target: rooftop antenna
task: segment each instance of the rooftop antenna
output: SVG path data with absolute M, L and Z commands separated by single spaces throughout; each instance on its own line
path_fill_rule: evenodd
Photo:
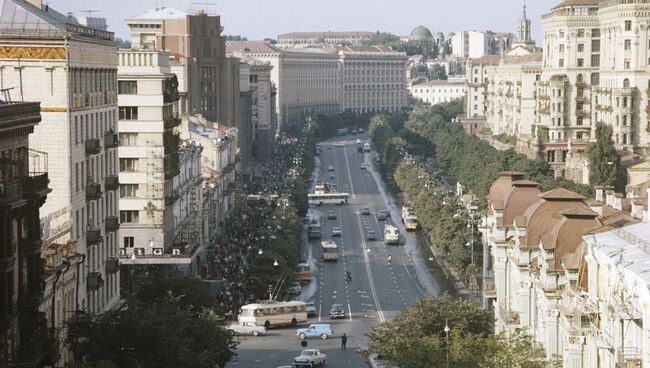
M 101 10 L 81 10 L 80 12 L 84 13 L 88 13 L 88 16 L 89 18 L 92 17 L 92 14 L 95 13 L 99 12 Z

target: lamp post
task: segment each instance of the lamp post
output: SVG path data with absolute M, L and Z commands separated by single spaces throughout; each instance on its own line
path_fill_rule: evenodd
M 448 324 L 448 318 L 445 323 L 444 331 L 446 336 L 446 364 L 447 368 L 449 368 L 449 336 L 450 328 Z

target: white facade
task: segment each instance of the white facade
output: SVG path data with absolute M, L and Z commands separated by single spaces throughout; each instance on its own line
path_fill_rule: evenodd
M 464 81 L 453 82 L 444 80 L 435 80 L 419 83 L 409 84 L 409 91 L 410 95 L 426 103 L 433 104 L 443 103 L 464 98 L 468 87 Z
M 359 45 L 368 40 L 376 34 L 373 32 L 335 32 L 330 31 L 326 32 L 297 32 L 282 34 L 278 35 L 277 43 L 278 47 L 285 48 L 300 48 L 318 45 L 342 45 L 344 44 Z
M 52 9 L 48 11 L 17 2 L 3 1 L 3 11 L 27 24 L 39 24 L 39 31 L 29 31 L 16 22 L 18 30 L 4 29 L 0 32 L 1 60 L 1 88 L 12 88 L 12 98 L 28 101 L 41 101 L 42 121 L 30 137 L 30 147 L 48 154 L 49 160 L 50 186 L 53 190 L 41 210 L 45 243 L 63 244 L 69 239 L 76 241 L 77 252 L 86 256 L 80 270 L 78 305 L 74 308 L 92 313 L 100 313 L 115 306 L 119 299 L 119 275 L 114 269 L 107 273 L 106 264 L 117 256 L 117 184 L 117 55 L 112 33 L 88 29 L 77 24 L 68 25 L 66 17 Z
M 468 31 L 462 31 L 455 33 L 451 39 L 452 55 L 457 57 L 468 58 L 479 58 L 485 55 L 497 55 L 511 48 L 514 35 L 510 33 L 500 33 L 488 31 L 477 31 L 472 30 Z

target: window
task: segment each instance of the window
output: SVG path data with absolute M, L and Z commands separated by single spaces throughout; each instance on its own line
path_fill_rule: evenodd
M 133 248 L 134 246 L 134 237 L 124 237 L 123 240 L 123 247 L 126 248 Z
M 138 118 L 138 107 L 132 106 L 120 106 L 119 109 L 119 119 L 122 120 L 137 120 Z
M 631 65 L 631 59 L 629 58 L 625 58 L 624 61 L 624 69 L 630 69 Z
M 600 59 L 599 55 L 592 55 L 591 58 L 591 67 L 599 67 L 600 65 Z
M 564 44 L 560 44 L 559 47 L 559 52 L 562 53 L 563 53 L 565 49 L 565 45 Z
M 137 94 L 137 81 L 118 81 L 118 94 L 131 95 Z
M 632 25 L 632 21 L 630 20 L 626 20 L 624 23 L 624 27 L 625 31 L 631 31 Z
M 120 158 L 120 171 L 123 172 L 133 172 L 137 170 L 138 163 L 138 159 L 136 158 Z
M 599 38 L 600 36 L 600 29 L 596 28 L 595 28 L 591 30 L 592 37 L 595 38 Z
M 565 33 L 564 30 L 559 30 L 559 36 L 560 38 L 564 38 Z
M 631 39 L 625 39 L 624 42 L 624 50 L 628 51 L 631 50 Z
M 592 73 L 591 76 L 591 86 L 598 86 L 599 84 L 599 73 Z
M 596 52 L 600 52 L 600 40 L 598 39 L 596 39 L 591 41 L 591 51 L 595 53 Z
M 138 133 L 120 133 L 119 136 L 119 145 L 122 146 L 135 146 L 137 141 Z
M 578 58 L 577 61 L 577 66 L 579 67 L 583 67 L 584 65 L 584 59 L 582 58 Z
M 564 67 L 564 59 L 560 58 L 562 59 L 559 59 L 559 64 L 558 62 L 559 67 Z
M 583 124 L 583 117 L 577 117 L 576 119 L 576 123 L 578 126 L 582 126 Z
M 250 83 L 257 83 L 258 81 L 258 75 L 250 75 L 249 80 Z
M 137 196 L 137 193 L 139 186 L 138 184 L 121 184 L 120 187 L 120 198 L 133 198 Z
M 585 36 L 585 32 L 584 29 L 578 29 L 577 33 L 577 37 L 583 37 Z
M 123 223 L 138 223 L 139 217 L 139 213 L 138 211 L 128 210 L 123 210 L 125 211 L 120 211 L 120 222 Z
M 584 52 L 584 44 L 581 43 L 577 45 L 577 48 L 578 52 Z

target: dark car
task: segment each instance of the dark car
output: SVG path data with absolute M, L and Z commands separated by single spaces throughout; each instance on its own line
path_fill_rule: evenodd
M 370 215 L 371 212 L 369 207 L 363 207 L 361 213 L 363 215 Z
M 375 230 L 368 230 L 367 232 L 366 239 L 369 240 L 376 240 L 377 238 L 377 234 Z
M 330 319 L 345 318 L 345 310 L 343 305 L 341 304 L 333 304 L 330 310 Z
M 379 221 L 383 221 L 387 220 L 390 216 L 390 212 L 387 210 L 380 210 L 378 211 L 377 212 L 377 220 Z

